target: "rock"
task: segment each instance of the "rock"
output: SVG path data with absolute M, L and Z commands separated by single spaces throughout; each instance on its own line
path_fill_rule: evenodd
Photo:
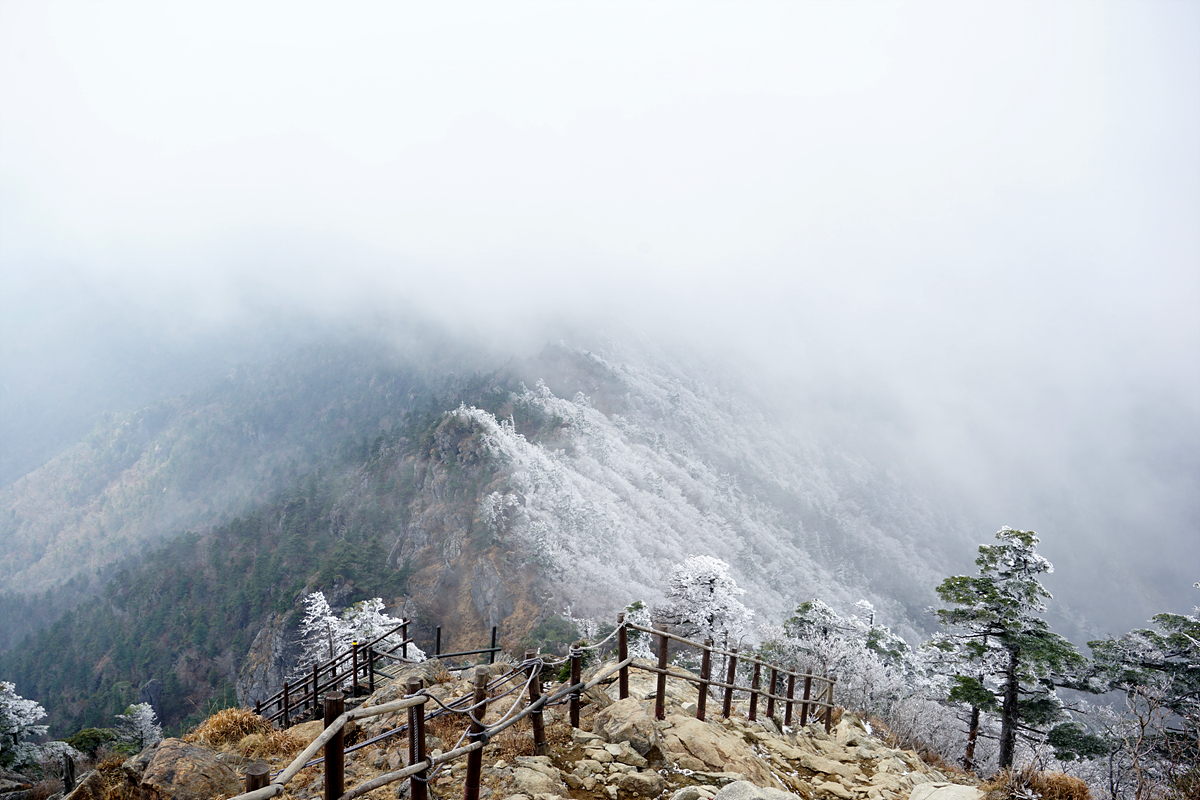
M 925 783 L 914 788 L 910 796 L 910 800 L 979 800 L 984 795 L 978 788 L 971 786 L 938 782 L 940 783 Z
M 797 800 L 797 796 L 783 790 L 770 787 L 760 787 L 748 781 L 734 781 L 723 788 L 715 795 L 715 800 Z
M 659 744 L 659 736 L 657 728 L 645 707 L 636 699 L 632 697 L 614 703 L 596 713 L 593 723 L 593 731 L 610 742 L 627 742 L 638 754 L 645 756 L 651 749 Z
M 246 656 L 236 682 L 236 690 L 239 703 L 245 707 L 253 707 L 256 700 L 264 700 L 281 689 L 287 673 L 298 660 L 302 649 L 291 627 L 293 612 L 289 611 L 282 615 L 271 613 L 264 626 L 256 635 Z
M 204 800 L 221 795 L 237 795 L 241 790 L 236 773 L 218 760 L 216 754 L 204 748 L 188 744 L 178 739 L 164 739 L 157 748 L 142 777 L 141 786 L 155 791 L 160 798 L 175 800 Z
M 540 794 L 549 794 L 561 797 L 568 797 L 568 791 L 561 779 L 553 779 L 543 772 L 527 767 L 517 767 L 513 773 L 513 788 L 515 792 L 533 797 Z
M 104 779 L 99 772 L 92 770 L 85 774 L 72 791 L 63 800 L 106 800 L 107 792 Z
M 645 797 L 655 797 L 666 788 L 666 780 L 656 772 L 652 771 L 628 773 L 623 775 L 618 779 L 617 784 L 621 791 L 630 794 Z
M 802 767 L 813 772 L 849 778 L 857 780 L 862 777 L 859 769 L 854 766 L 823 758 L 819 756 L 805 754 L 798 760 Z
M 605 690 L 598 686 L 594 686 L 581 694 L 581 705 L 593 705 L 597 710 L 605 708 L 613 702 Z
M 741 781 L 746 780 L 747 776 L 741 773 L 735 772 L 713 772 L 695 771 L 691 777 L 699 782 L 722 787 L 737 781 Z
M 486 621 L 488 628 L 500 626 L 514 611 L 513 602 L 496 568 L 491 562 L 481 559 L 475 563 L 470 590 L 470 595 L 477 611 Z
M 814 790 L 821 795 L 836 797 L 842 800 L 853 800 L 854 794 L 852 793 L 839 783 L 830 781 L 821 783 L 814 786 Z
M 662 733 L 660 747 L 664 755 L 674 762 L 682 764 L 682 756 L 689 756 L 702 762 L 705 770 L 717 772 L 734 772 L 758 785 L 780 787 L 767 762 L 736 732 L 680 715 L 672 715 L 667 718 L 670 727 L 665 727 Z
M 578 729 L 572 729 L 571 737 L 573 743 L 582 746 L 592 746 L 596 747 L 603 746 L 604 740 L 599 736 L 591 732 Z
M 139 753 L 122 763 L 121 769 L 129 781 L 134 784 L 141 782 L 144 773 L 156 752 L 159 745 L 154 745 L 145 748 Z
M 670 800 L 699 800 L 701 793 L 698 787 L 694 786 L 687 786 L 677 790 L 672 794 Z

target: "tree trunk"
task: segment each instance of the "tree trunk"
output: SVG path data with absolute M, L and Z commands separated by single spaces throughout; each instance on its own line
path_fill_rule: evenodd
M 1017 673 L 1019 658 L 1019 648 L 1014 648 L 1009 650 L 1010 658 L 1006 673 L 1002 710 L 1002 718 L 998 765 L 1002 770 L 1011 768 L 1014 760 L 1018 717 L 1019 680 Z
M 964 769 L 969 772 L 973 770 L 974 766 L 974 755 L 976 746 L 980 717 L 980 708 L 974 705 L 972 709 L 968 732 L 968 737 L 965 756 L 963 761 Z

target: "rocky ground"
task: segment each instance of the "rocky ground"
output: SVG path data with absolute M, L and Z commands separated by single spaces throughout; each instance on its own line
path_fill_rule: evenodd
M 888 747 L 854 714 L 843 713 L 829 735 L 817 723 L 786 732 L 764 714 L 765 702 L 759 705 L 759 720 L 751 723 L 740 705 L 729 719 L 720 719 L 720 699 L 710 698 L 708 722 L 695 719 L 696 688 L 682 680 L 668 679 L 666 719 L 653 720 L 654 675 L 631 670 L 630 698 L 618 701 L 616 683 L 587 692 L 579 730 L 567 725 L 565 705 L 545 711 L 549 754 L 534 755 L 532 732 L 526 721 L 494 737 L 485 749 L 480 800 L 637 800 L 656 797 L 665 800 L 781 800 L 787 795 L 808 799 L 873 800 L 977 799 L 981 793 L 962 776 L 949 775 L 923 762 L 914 752 Z M 273 771 L 281 769 L 322 730 L 319 721 L 293 726 L 285 735 L 254 733 L 224 742 L 185 743 L 171 739 L 122 766 L 128 777 L 119 796 L 124 800 L 230 796 L 245 767 L 257 760 L 268 760 Z M 346 788 L 405 766 L 408 740 L 397 734 L 372 742 L 346 755 Z M 471 693 L 468 677 L 450 674 L 437 662 L 411 670 L 432 685 L 431 693 L 447 701 Z M 429 721 L 426 746 L 435 754 L 456 746 L 466 721 L 458 716 Z M 429 786 L 433 798 L 461 798 L 466 759 L 461 759 L 435 773 Z M 404 713 L 367 718 L 349 735 L 348 747 L 381 736 L 405 723 Z M 324 791 L 320 766 L 303 770 L 288 786 L 285 797 L 318 798 Z M 163 781 L 163 756 L 168 755 L 179 778 L 206 772 L 208 782 L 200 793 L 172 787 Z M 377 705 L 403 696 L 404 675 L 364 700 L 363 705 Z M 109 800 L 119 795 L 98 790 L 100 780 L 86 779 L 70 800 Z M 403 798 L 409 793 L 407 780 L 374 790 L 368 798 Z M 509 711 L 516 693 L 490 703 L 485 722 L 493 723 Z M 209 762 L 194 770 L 181 765 L 184 747 L 196 751 L 187 756 Z M 509 668 L 496 665 L 490 669 L 498 676 Z M 155 778 L 154 786 L 134 774 Z

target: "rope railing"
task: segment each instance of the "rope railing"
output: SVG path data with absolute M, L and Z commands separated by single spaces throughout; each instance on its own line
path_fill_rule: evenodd
M 629 697 L 628 670 L 639 669 L 656 675 L 655 716 L 665 718 L 665 683 L 668 676 L 699 686 L 697 718 L 704 720 L 709 689 L 724 689 L 723 716 L 730 716 L 734 692 L 749 693 L 748 718 L 755 721 L 759 697 L 768 699 L 767 716 L 773 716 L 776 701 L 785 704 L 784 725 L 791 725 L 793 705 L 800 705 L 800 725 L 807 724 L 810 709 L 822 716 L 827 733 L 831 728 L 835 676 L 821 676 L 784 669 L 752 657 L 741 657 L 742 663 L 754 665 L 751 686 L 736 683 L 737 648 L 726 650 L 714 647 L 711 641 L 697 642 L 671 633 L 660 627 L 650 628 L 626 622 L 619 614 L 617 627 L 605 639 L 590 646 L 572 645 L 566 659 L 556 661 L 527 650 L 523 661 L 489 680 L 491 669 L 476 668 L 473 693 L 446 702 L 430 693 L 419 678 L 409 677 L 406 697 L 378 705 L 345 710 L 343 693 L 335 691 L 324 696 L 325 730 L 269 782 L 269 771 L 263 763 L 246 772 L 246 791 L 232 800 L 263 800 L 283 794 L 286 784 L 306 767 L 325 764 L 325 797 L 352 800 L 385 785 L 408 778 L 412 800 L 429 800 L 428 784 L 448 762 L 468 757 L 462 800 L 478 800 L 483 749 L 494 736 L 528 718 L 532 724 L 535 751 L 539 756 L 548 753 L 543 715 L 545 707 L 568 703 L 571 727 L 578 728 L 582 694 L 616 677 L 620 699 Z M 404 732 L 409 740 L 409 766 L 382 774 L 347 791 L 344 786 L 345 754 Z M 468 724 L 451 750 L 434 755 L 425 753 L 424 722 L 449 713 L 464 716 Z M 407 709 L 409 722 L 347 749 L 344 740 L 344 727 L 352 720 L 396 713 Z M 581 676 L 583 654 L 606 643 L 616 635 L 618 659 L 585 682 Z M 658 666 L 639 663 L 628 653 L 628 630 L 642 631 L 658 638 Z M 700 676 L 668 666 L 669 642 L 700 649 L 702 660 Z M 569 660 L 571 679 L 551 694 L 542 694 L 541 670 Z M 515 699 L 490 726 L 484 723 L 489 705 L 515 694 Z M 710 675 L 713 654 L 729 659 L 725 681 Z M 767 688 L 761 685 L 762 668 L 771 670 Z M 796 681 L 803 680 L 803 697 L 795 697 Z M 516 682 L 492 698 L 491 693 L 516 678 Z M 429 712 L 424 711 L 431 702 L 438 707 Z M 787 685 L 786 695 L 779 689 L 781 682 Z M 819 685 L 815 696 L 812 691 L 814 681 Z

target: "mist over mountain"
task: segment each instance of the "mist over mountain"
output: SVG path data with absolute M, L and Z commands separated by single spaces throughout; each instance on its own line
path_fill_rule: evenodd
M 775 5 L 661 4 L 616 12 L 606 4 L 476 6 L 464 15 L 423 5 L 332 7 L 259 3 L 232 13 L 197 3 L 85 5 L 0 2 L 0 650 L 25 640 L 47 650 L 79 636 L 93 649 L 51 676 L 33 659 L 19 667 L 47 692 L 79 692 L 54 712 L 62 722 L 113 711 L 152 674 L 174 680 L 175 718 L 216 697 L 249 696 L 279 678 L 261 648 L 285 651 L 300 593 L 323 587 L 346 603 L 374 590 L 425 626 L 451 619 L 466 640 L 497 623 L 511 644 L 557 614 L 608 616 L 632 599 L 655 600 L 665 569 L 694 553 L 724 557 L 762 622 L 817 594 L 838 609 L 866 597 L 893 628 L 921 637 L 937 580 L 971 570 L 976 546 L 1004 524 L 1038 532 L 1053 563 L 1051 621 L 1075 642 L 1136 627 L 1157 611 L 1191 609 L 1200 553 L 1200 59 L 1195 5 L 1138 3 Z

